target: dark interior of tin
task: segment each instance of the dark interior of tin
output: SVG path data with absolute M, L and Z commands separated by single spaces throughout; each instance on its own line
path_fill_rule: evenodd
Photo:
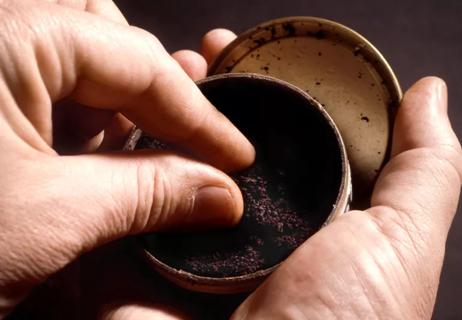
M 272 82 L 251 78 L 226 78 L 203 83 L 199 86 L 207 98 L 242 131 L 256 147 L 257 157 L 254 166 L 259 166 L 268 182 L 268 190 L 272 201 L 281 201 L 303 220 L 303 228 L 297 231 L 293 228 L 275 229 L 259 223 L 252 217 L 251 207 L 247 201 L 244 193 L 244 203 L 246 207 L 242 221 L 237 227 L 227 230 L 198 233 L 162 233 L 145 235 L 142 239 L 146 248 L 157 258 L 169 266 L 203 276 L 218 277 L 237 276 L 270 267 L 282 261 L 294 250 L 296 246 L 276 245 L 273 238 L 281 235 L 281 231 L 289 236 L 293 233 L 304 232 L 302 236 L 296 236 L 297 246 L 320 228 L 332 210 L 340 189 L 342 174 L 341 154 L 339 143 L 331 126 L 317 108 L 308 104 L 305 98 L 291 89 Z M 221 254 L 227 257 L 237 255 L 251 247 L 255 247 L 255 237 L 262 240 L 257 249 L 261 259 L 250 259 L 246 264 L 258 263 L 258 266 L 236 267 L 236 263 L 226 268 L 227 261 L 217 262 Z M 198 257 L 210 256 L 215 258 L 197 261 L 208 261 L 212 266 L 203 270 L 193 269 L 184 261 Z M 143 137 L 135 148 L 140 149 L 153 146 L 149 138 Z M 243 191 L 240 178 L 238 173 L 234 178 Z M 254 194 L 257 199 L 262 195 Z

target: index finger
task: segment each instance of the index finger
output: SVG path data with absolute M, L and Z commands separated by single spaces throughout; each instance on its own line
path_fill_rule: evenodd
M 74 68 L 63 68 L 63 78 L 68 81 L 66 86 L 54 93 L 54 98 L 70 93 L 79 103 L 97 108 L 108 109 L 120 112 L 149 134 L 167 142 L 183 145 L 200 158 L 226 171 L 233 171 L 251 164 L 254 157 L 254 149 L 250 143 L 232 124 L 229 120 L 213 107 L 178 64 L 165 50 L 161 44 L 152 34 L 140 29 L 113 23 L 96 17 L 87 13 L 62 7 L 53 9 L 64 11 L 59 15 L 62 30 L 58 38 L 63 38 L 61 34 L 68 34 L 65 40 L 70 39 L 64 48 L 60 43 L 55 43 L 56 49 L 64 51 L 63 56 L 69 59 Z

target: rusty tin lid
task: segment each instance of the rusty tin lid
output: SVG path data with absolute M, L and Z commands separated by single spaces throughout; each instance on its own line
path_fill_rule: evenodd
M 402 92 L 397 79 L 388 63 L 377 49 L 368 41 L 356 32 L 336 22 L 314 17 L 288 17 L 274 20 L 261 24 L 245 32 L 226 47 L 209 68 L 209 75 L 225 73 L 248 72 L 263 74 L 284 80 L 297 86 L 308 93 L 319 102 L 331 116 L 341 132 L 347 150 L 353 178 L 353 208 L 363 208 L 368 206 L 372 189 L 379 172 L 388 158 L 395 111 L 402 97 Z

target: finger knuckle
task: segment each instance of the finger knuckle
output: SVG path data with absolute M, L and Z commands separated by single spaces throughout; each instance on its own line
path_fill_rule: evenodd
M 136 202 L 134 206 L 134 211 L 131 228 L 133 232 L 137 232 L 146 230 L 153 231 L 164 228 L 173 222 L 170 212 L 175 211 L 175 196 L 172 184 L 167 173 L 168 169 L 168 164 L 162 156 L 157 156 L 155 166 L 149 161 L 141 163 L 137 165 L 136 184 L 137 188 L 136 195 Z
M 434 153 L 437 157 L 447 169 L 446 171 L 451 171 L 457 174 L 461 182 L 462 180 L 462 153 L 459 143 L 457 146 L 450 144 L 452 145 L 445 145 L 441 146 L 439 152 Z
M 153 200 L 154 191 L 157 187 L 157 180 L 158 170 L 142 161 L 137 162 L 139 163 L 134 164 L 136 172 L 135 177 L 136 175 L 135 183 L 128 183 L 129 186 L 136 186 L 134 201 L 128 206 L 132 208 L 131 213 L 127 216 L 128 220 L 127 224 L 131 226 L 130 229 L 134 232 L 138 232 L 146 228 L 152 218 L 151 212 L 153 207 L 154 199 Z M 126 192 L 133 193 L 133 189 Z
M 462 154 L 460 149 L 451 144 L 444 144 L 434 148 L 422 148 L 413 150 L 414 160 L 414 164 L 416 172 L 420 172 L 424 175 L 433 179 L 427 181 L 427 183 L 435 184 L 442 190 L 446 190 L 456 184 L 460 186 L 462 178 Z
M 158 56 L 159 52 L 165 51 L 159 39 L 153 34 L 141 28 L 134 26 L 130 26 L 129 28 L 140 38 L 146 48 L 145 52 L 150 55 L 151 59 L 153 59 L 153 62 L 157 62 L 159 61 Z

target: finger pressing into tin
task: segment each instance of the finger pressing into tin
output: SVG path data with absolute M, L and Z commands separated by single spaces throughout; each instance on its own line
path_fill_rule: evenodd
M 191 50 L 181 50 L 172 54 L 172 56 L 180 65 L 183 69 L 189 76 L 193 81 L 199 80 L 205 77 L 207 72 L 207 63 L 203 56 L 196 52 Z
M 456 210 L 460 193 L 462 170 L 462 154 L 460 150 L 460 145 L 452 130 L 447 114 L 447 99 L 446 86 L 442 80 L 435 78 L 424 78 L 416 83 L 405 95 L 403 102 L 397 115 L 394 133 L 394 153 L 391 159 L 382 172 L 376 184 L 371 201 L 372 206 L 377 207 L 382 206 L 390 208 L 389 212 L 395 212 L 402 226 L 407 230 L 415 230 L 409 234 L 419 237 L 416 241 L 422 243 L 421 239 L 425 238 L 430 243 L 444 245 L 449 228 Z M 378 220 L 382 221 L 388 215 L 377 215 Z M 370 213 L 378 212 L 376 208 L 371 208 Z
M 201 53 L 206 60 L 208 64 L 212 63 L 214 59 L 218 56 L 225 47 L 236 38 L 236 34 L 228 29 L 217 28 L 219 29 L 214 29 L 205 34 L 202 39 L 201 48 Z
M 82 105 L 90 106 L 100 109 L 120 112 L 144 131 L 167 142 L 184 146 L 200 159 L 208 162 L 223 170 L 230 171 L 241 169 L 253 162 L 255 151 L 250 143 L 229 120 L 214 108 L 180 66 L 165 50 L 158 40 L 151 34 L 141 29 L 114 24 L 82 12 L 72 11 L 73 19 L 67 19 L 64 13 L 61 23 L 66 32 L 71 34 L 73 50 L 69 50 L 68 45 L 54 44 L 63 52 L 61 56 L 71 60 L 65 63 L 75 67 L 65 69 L 62 77 L 66 86 L 60 86 L 60 92 L 51 92 L 52 100 L 70 91 L 73 98 Z

